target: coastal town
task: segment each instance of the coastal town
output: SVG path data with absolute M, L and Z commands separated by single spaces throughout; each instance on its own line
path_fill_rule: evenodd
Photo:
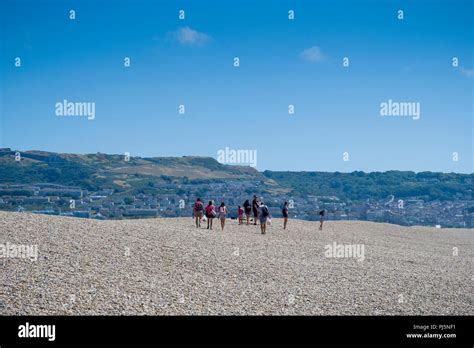
M 0 184 L 0 210 L 97 219 L 122 219 L 168 217 L 191 217 L 194 202 L 198 196 L 205 202 L 212 200 L 219 204 L 224 201 L 229 210 L 229 217 L 234 220 L 237 216 L 237 207 L 247 199 L 251 199 L 254 193 L 267 204 L 273 217 L 281 217 L 281 207 L 286 200 L 289 204 L 290 219 L 317 220 L 319 211 L 325 210 L 327 220 L 359 220 L 390 223 L 408 226 L 420 225 L 425 226 L 467 228 L 474 228 L 474 202 L 471 191 L 451 201 L 425 201 L 416 197 L 400 199 L 391 195 L 383 200 L 370 198 L 359 202 L 345 201 L 335 196 L 324 196 L 312 195 L 292 197 L 287 195 L 263 192 L 258 183 L 242 180 L 228 180 L 220 183 L 184 184 L 165 183 L 155 187 L 156 192 L 165 193 L 140 193 L 130 194 L 118 193 L 113 189 L 103 189 L 94 193 L 81 188 L 47 183 L 27 184 Z

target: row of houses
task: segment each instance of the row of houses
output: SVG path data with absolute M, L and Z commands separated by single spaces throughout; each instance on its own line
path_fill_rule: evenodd
M 96 192 L 89 192 L 80 188 L 49 184 L 19 185 L 0 185 L 0 209 L 6 210 L 29 211 L 37 213 L 87 218 L 108 219 L 191 216 L 195 199 L 199 196 L 204 203 L 211 199 L 218 204 L 222 201 L 226 203 L 230 217 L 237 217 L 237 207 L 242 205 L 247 198 L 251 201 L 254 192 L 261 192 L 258 183 L 242 181 L 229 181 L 210 184 L 166 184 L 166 190 L 175 193 L 141 193 L 129 196 L 117 195 L 113 189 L 106 189 Z M 426 202 L 416 197 L 402 200 L 392 197 L 386 200 L 369 199 L 364 202 L 345 202 L 334 196 L 325 196 L 309 195 L 305 197 L 288 197 L 284 195 L 264 193 L 263 197 L 273 216 L 280 217 L 283 201 L 290 202 L 290 217 L 309 220 L 319 220 L 319 210 L 326 210 L 325 218 L 329 220 L 363 220 L 394 223 L 404 225 L 439 225 L 445 227 L 474 227 L 474 202 L 471 198 L 445 202 L 437 201 Z

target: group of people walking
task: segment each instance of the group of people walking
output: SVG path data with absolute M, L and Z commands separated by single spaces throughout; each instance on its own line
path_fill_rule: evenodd
M 255 194 L 251 204 L 248 199 L 244 202 L 242 207 L 238 206 L 237 212 L 239 225 L 243 225 L 245 220 L 248 226 L 253 215 L 253 225 L 257 225 L 259 221 L 262 234 L 266 234 L 267 225 L 271 224 L 271 217 L 268 206 L 264 203 L 263 199 L 258 199 Z M 204 205 L 200 198 L 197 198 L 193 208 L 193 215 L 195 219 L 196 228 L 200 228 L 202 220 L 207 221 L 207 229 L 213 230 L 213 220 L 219 217 L 221 228 L 224 231 L 228 209 L 223 201 L 217 209 L 212 200 L 208 202 L 207 206 Z M 289 204 L 285 201 L 282 208 L 283 224 L 283 228 L 286 229 L 289 215 Z M 322 229 L 322 224 L 324 213 L 324 211 L 320 212 L 321 219 L 320 230 Z
M 207 228 L 212 230 L 213 226 L 213 219 L 217 217 L 216 208 L 212 200 L 208 204 L 205 208 L 200 198 L 197 198 L 193 208 L 193 214 L 195 218 L 196 227 L 198 228 L 201 227 L 201 221 L 205 215 L 207 222 Z M 221 220 L 221 229 L 223 230 L 225 225 L 225 221 L 227 213 L 227 208 L 224 202 L 222 202 L 219 208 L 219 217 Z
M 220 206 L 216 209 L 213 200 L 209 201 L 206 208 L 200 198 L 197 198 L 193 210 L 196 226 L 197 228 L 201 227 L 201 222 L 204 218 L 207 222 L 207 229 L 213 230 L 213 220 L 219 217 L 221 228 L 224 231 L 228 210 L 224 202 L 221 202 Z M 254 225 L 257 225 L 257 220 L 259 220 L 262 234 L 266 234 L 266 226 L 270 218 L 271 219 L 268 207 L 264 204 L 263 199 L 259 201 L 255 195 L 251 205 L 248 199 L 244 202 L 243 207 L 238 206 L 238 211 L 237 209 L 239 225 L 244 224 L 244 217 L 245 217 L 249 226 L 251 215 L 253 212 Z

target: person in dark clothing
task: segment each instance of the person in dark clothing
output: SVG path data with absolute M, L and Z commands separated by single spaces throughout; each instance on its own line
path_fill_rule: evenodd
M 243 205 L 247 221 L 247 225 L 249 225 L 250 218 L 252 210 L 252 207 L 249 201 L 250 200 L 246 200 Z
M 259 203 L 255 194 L 253 197 L 252 205 L 252 209 L 254 218 L 254 225 L 257 225 L 257 221 L 259 216 Z
M 289 208 L 288 203 L 286 200 L 282 209 L 282 213 L 284 220 L 284 230 L 286 230 L 288 219 Z
M 323 226 L 323 224 L 325 212 L 326 211 L 322 210 L 319 212 L 320 218 L 320 225 L 319 230 L 322 230 Z

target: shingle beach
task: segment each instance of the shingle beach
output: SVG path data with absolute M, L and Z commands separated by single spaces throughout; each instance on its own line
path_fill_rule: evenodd
M 235 220 L 228 220 L 225 231 L 221 231 L 216 220 L 213 232 L 204 228 L 196 229 L 192 218 L 182 218 L 105 221 L 19 213 L 0 212 L 0 245 L 38 245 L 37 261 L 10 256 L 0 258 L 0 315 L 292 315 L 473 315 L 473 283 L 474 229 L 440 229 L 425 227 L 405 227 L 379 223 L 352 221 L 327 222 L 323 231 L 318 231 L 318 222 L 290 220 L 288 230 L 282 230 L 282 220 L 274 219 L 266 235 L 261 235 L 258 226 L 239 226 Z M 364 245 L 364 261 L 353 257 L 327 257 L 325 246 L 335 244 Z

